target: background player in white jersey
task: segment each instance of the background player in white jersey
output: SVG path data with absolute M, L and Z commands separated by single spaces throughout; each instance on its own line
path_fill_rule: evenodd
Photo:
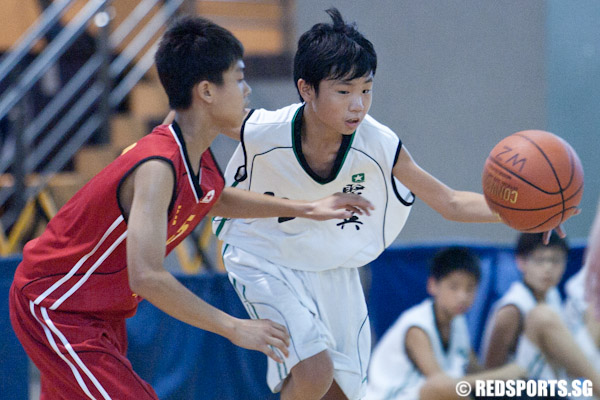
M 569 247 L 566 241 L 553 233 L 550 237 L 548 245 L 544 245 L 543 234 L 530 234 L 524 233 L 519 236 L 516 248 L 516 257 L 518 266 L 523 275 L 523 281 L 515 282 L 503 297 L 496 302 L 492 309 L 484 334 L 482 353 L 486 368 L 496 368 L 513 362 L 525 369 L 527 378 L 537 380 L 564 379 L 571 377 L 586 377 L 598 385 L 598 373 L 584 355 L 574 331 L 569 331 L 560 296 L 556 287 L 561 279 L 566 267 Z
M 513 361 L 519 339 L 524 332 L 524 324 L 528 314 L 536 305 L 542 303 L 548 305 L 558 314 L 562 315 L 562 302 L 557 286 L 563 275 L 566 267 L 569 248 L 567 242 L 556 234 L 552 234 L 548 244 L 544 246 L 542 234 L 522 233 L 518 238 L 515 251 L 517 266 L 522 275 L 522 281 L 514 281 L 509 289 L 492 307 L 484 332 L 481 352 L 483 364 L 488 368 L 494 368 Z M 545 366 L 539 365 L 540 373 Z
M 581 320 L 576 324 L 578 329 L 570 332 L 566 325 L 572 321 L 563 322 L 556 309 L 545 302 L 532 307 L 522 321 L 523 331 L 514 356 L 514 362 L 509 362 L 497 367 L 483 370 L 472 356 L 467 375 L 459 375 L 460 371 L 451 367 L 450 361 L 462 360 L 450 343 L 444 354 L 435 351 L 439 343 L 436 333 L 429 335 L 429 342 L 411 344 L 407 335 L 403 344 L 400 340 L 384 342 L 390 336 L 397 340 L 399 331 L 386 333 L 380 345 L 376 348 L 369 373 L 368 400 L 399 399 L 440 400 L 458 400 L 466 398 L 457 393 L 458 382 L 468 382 L 473 389 L 480 381 L 499 380 L 534 379 L 538 381 L 579 378 L 590 380 L 593 386 L 579 385 L 583 397 L 568 397 L 573 400 L 585 398 L 590 400 L 592 391 L 598 397 L 599 374 L 598 361 L 593 355 L 598 353 L 590 343 L 591 347 L 585 347 L 582 340 L 585 326 Z M 567 284 L 568 297 L 579 303 L 577 292 L 583 289 L 582 272 L 572 278 Z M 420 305 L 412 309 L 421 313 L 412 313 L 412 320 L 415 326 L 432 327 L 422 323 L 426 314 Z M 452 292 L 450 286 L 446 290 L 448 297 L 435 298 L 434 303 L 446 302 L 455 305 L 460 296 Z M 415 355 L 409 361 L 416 360 L 408 374 L 401 366 L 403 363 L 390 364 L 389 360 L 405 360 L 411 353 Z M 529 397 L 525 394 L 517 398 L 553 399 L 566 397 L 555 397 L 548 391 L 547 395 L 539 392 L 537 397 Z M 433 348 L 437 363 L 431 363 L 431 348 Z M 545 376 L 540 376 L 540 366 L 546 367 Z M 401 387 L 401 381 L 410 384 L 407 388 Z M 388 369 L 385 370 L 383 361 L 388 361 Z M 454 281 L 453 285 L 458 289 L 459 283 Z M 404 332 L 411 321 L 406 321 Z M 419 371 L 428 376 L 425 380 L 423 375 L 419 375 Z M 404 348 L 409 354 L 401 354 Z M 418 389 L 409 389 L 411 384 Z M 387 385 L 388 391 L 381 391 Z M 437 326 L 445 326 L 438 321 Z M 541 236 L 535 240 L 541 242 Z M 591 334 L 587 338 L 591 343 Z M 438 315 L 436 307 L 436 321 Z
M 373 260 L 393 241 L 405 222 L 415 195 L 447 219 L 465 222 L 498 222 L 479 193 L 452 190 L 418 166 L 395 133 L 368 115 L 377 60 L 372 44 L 352 25 L 346 25 L 337 9 L 330 9 L 333 24 L 317 24 L 300 38 L 294 62 L 294 79 L 303 104 L 297 104 L 275 111 L 255 110 L 250 112 L 238 136 L 242 141 L 227 168 L 226 177 L 229 183 L 248 190 L 291 198 L 310 198 L 340 190 L 360 194 L 373 203 L 375 208 L 370 217 L 354 216 L 338 223 L 305 223 L 297 219 L 239 220 L 215 221 L 215 232 L 225 241 L 224 260 L 232 282 L 252 317 L 273 319 L 286 326 L 291 336 L 290 355 L 280 364 L 269 362 L 267 382 L 273 391 L 281 391 L 281 399 L 362 398 L 366 391 L 366 372 L 370 351 L 370 332 L 366 304 L 356 268 Z
M 367 399 L 372 400 L 421 400 L 420 391 L 428 376 L 440 373 L 459 379 L 478 366 L 471 347 L 465 314 L 473 303 L 481 274 L 478 258 L 466 248 L 456 247 L 442 250 L 435 255 L 432 261 L 427 287 L 430 297 L 419 304 L 403 312 L 394 324 L 388 329 L 375 348 L 369 369 Z

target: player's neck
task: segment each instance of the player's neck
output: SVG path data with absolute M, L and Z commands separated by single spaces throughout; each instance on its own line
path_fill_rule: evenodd
M 313 113 L 310 107 L 305 107 L 302 119 L 302 143 L 308 147 L 322 150 L 327 152 L 332 151 L 337 151 L 341 144 L 343 136 L 342 134 L 328 127 L 319 119 L 317 115 Z
M 328 130 L 320 121 L 315 118 L 309 118 L 305 115 L 303 117 L 301 133 L 301 145 L 303 156 L 313 172 L 323 178 L 330 176 L 342 142 L 342 135 Z
M 440 307 L 438 303 L 434 302 L 434 306 L 435 316 L 437 326 L 445 329 L 449 329 L 452 321 L 455 316 L 451 313 L 447 311 Z
M 535 287 L 531 285 L 526 282 L 523 283 L 528 287 L 535 299 L 538 303 L 544 303 L 546 300 L 546 296 L 549 289 L 544 291 L 538 290 L 534 288 Z
M 547 291 L 535 291 L 534 289 L 533 294 L 535 298 L 538 303 L 545 303 L 546 301 L 546 299 Z
M 442 309 L 438 304 L 434 302 L 434 309 L 435 323 L 441 339 L 443 343 L 448 343 L 450 336 L 450 329 L 452 320 L 454 316 Z
M 218 130 L 214 125 L 210 123 L 210 119 L 197 110 L 191 108 L 188 110 L 182 111 L 178 111 L 176 115 L 176 121 L 182 132 L 191 165 L 196 169 L 198 168 L 201 156 L 210 146 L 212 142 L 218 134 Z M 196 174 L 199 171 L 195 170 Z

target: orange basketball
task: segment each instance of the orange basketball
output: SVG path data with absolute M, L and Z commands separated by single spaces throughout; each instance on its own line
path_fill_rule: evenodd
M 573 215 L 582 197 L 584 183 L 582 166 L 578 155 L 566 141 L 551 133 L 539 130 L 527 130 L 512 134 L 499 142 L 492 150 L 484 165 L 482 181 L 484 195 L 488 205 L 509 226 L 520 231 L 533 233 L 547 231 L 556 227 Z

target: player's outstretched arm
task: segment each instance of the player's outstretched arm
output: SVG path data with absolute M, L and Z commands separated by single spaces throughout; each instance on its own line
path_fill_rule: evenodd
M 180 283 L 174 276 L 164 269 L 163 263 L 167 233 L 167 213 L 174 182 L 170 166 L 163 161 L 152 160 L 140 165 L 124 184 L 121 198 L 124 202 L 124 209 L 129 211 L 127 239 L 127 263 L 129 282 L 132 291 L 141 296 L 171 316 L 189 324 L 225 337 L 235 344 L 249 349 L 261 351 L 278 362 L 282 361 L 272 348 L 287 356 L 288 352 L 289 338 L 285 327 L 268 320 L 250 320 L 238 319 L 223 312 L 205 302 Z
M 219 199 L 211 210 L 211 215 L 229 218 L 256 218 L 279 217 L 299 217 L 317 220 L 338 219 L 350 218 L 353 213 L 360 215 L 365 214 L 369 215 L 373 207 L 369 201 L 359 195 L 347 193 L 337 193 L 319 200 L 310 202 L 284 199 L 230 187 L 224 189 Z
M 427 205 L 449 220 L 463 222 L 500 222 L 499 218 L 488 207 L 482 194 L 473 192 L 454 190 L 440 181 L 416 164 L 407 149 L 403 146 L 393 170 L 394 176 L 398 179 L 419 198 L 423 200 Z
M 490 210 L 482 194 L 469 191 L 461 191 L 452 189 L 420 167 L 413 159 L 407 149 L 403 146 L 393 170 L 394 176 L 398 179 L 419 198 L 423 200 L 427 205 L 439 213 L 446 219 L 459 222 L 501 222 L 500 217 Z M 555 229 L 560 237 L 567 236 L 563 229 L 560 225 Z M 551 231 L 547 231 L 544 237 L 544 243 L 548 243 Z

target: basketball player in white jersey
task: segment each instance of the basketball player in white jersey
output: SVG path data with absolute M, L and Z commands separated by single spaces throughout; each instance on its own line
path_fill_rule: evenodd
M 569 381 L 575 377 L 587 382 L 578 384 L 579 391 L 584 397 L 568 397 L 572 400 L 588 399 L 598 398 L 600 381 L 597 366 L 581 343 L 580 336 L 571 333 L 559 315 L 553 308 L 546 304 L 538 304 L 530 310 L 523 323 L 525 327 L 518 344 L 513 362 L 506 363 L 498 367 L 482 370 L 473 359 L 470 365 L 471 373 L 458 377 L 445 371 L 432 374 L 419 385 L 420 389 L 412 398 L 420 400 L 460 400 L 466 397 L 457 393 L 458 382 L 468 382 L 472 388 L 483 381 L 496 380 L 531 380 L 544 381 L 560 379 Z M 538 398 L 550 399 L 566 397 L 547 397 L 542 392 Z M 544 374 L 540 374 L 540 366 L 545 366 Z M 368 397 L 369 400 L 380 399 L 380 397 Z M 528 398 L 524 392 L 522 398 Z
M 252 191 L 281 197 L 309 199 L 323 193 L 344 192 L 361 194 L 375 205 L 375 210 L 369 218 L 357 215 L 335 224 L 320 223 L 308 224 L 298 219 L 282 218 L 265 220 L 215 220 L 214 231 L 224 242 L 224 262 L 232 282 L 252 318 L 271 318 L 287 326 L 292 339 L 290 355 L 283 363 L 269 362 L 267 381 L 272 391 L 281 393 L 281 399 L 359 399 L 366 393 L 366 370 L 370 355 L 370 331 L 366 305 L 357 269 L 376 258 L 395 238 L 403 226 L 416 196 L 447 219 L 462 222 L 499 222 L 499 218 L 488 209 L 482 194 L 451 189 L 417 165 L 408 151 L 394 132 L 368 115 L 377 60 L 373 45 L 351 24 L 346 24 L 337 9 L 329 9 L 333 24 L 316 24 L 300 38 L 294 62 L 294 80 L 302 103 L 294 104 L 276 111 L 250 110 L 241 129 L 221 132 L 242 142 L 226 168 L 227 184 Z M 557 232 L 565 235 L 559 225 Z
M 513 361 L 519 339 L 523 333 L 525 319 L 530 311 L 538 304 L 545 304 L 552 308 L 557 314 L 562 315 L 562 302 L 557 286 L 563 275 L 566 267 L 569 248 L 567 242 L 556 234 L 552 234 L 548 244 L 544 246 L 542 234 L 532 234 L 524 233 L 519 236 L 516 247 L 516 258 L 517 266 L 522 275 L 522 280 L 514 282 L 506 293 L 493 305 L 483 334 L 482 353 L 483 364 L 488 368 L 494 368 Z M 540 377 L 545 366 L 538 365 Z
M 367 400 L 421 400 L 420 391 L 428 376 L 438 373 L 442 373 L 455 378 L 462 378 L 476 363 L 472 351 L 465 313 L 471 306 L 474 300 L 481 273 L 478 259 L 468 249 L 457 247 L 442 250 L 435 255 L 432 262 L 427 287 L 430 297 L 419 304 L 403 312 L 397 320 L 385 333 L 375 348 L 369 369 Z
M 568 323 L 575 324 L 571 317 L 566 315 L 556 286 L 561 279 L 567 264 L 568 243 L 554 234 L 550 236 L 548 245 L 544 245 L 543 234 L 521 234 L 516 247 L 517 263 L 523 275 L 523 281 L 514 283 L 506 294 L 494 305 L 484 332 L 482 351 L 484 365 L 488 368 L 497 368 L 514 362 L 525 370 L 527 379 L 544 380 L 583 378 L 591 380 L 594 385 L 594 393 L 598 395 L 600 376 L 592 361 L 584 353 L 581 341 L 576 329 L 569 331 Z M 574 310 L 576 297 L 572 297 L 570 309 Z M 576 290 L 576 281 L 569 285 L 571 291 Z
M 370 330 L 367 309 L 357 269 L 376 258 L 395 238 L 402 229 L 416 195 L 447 219 L 464 222 L 497 222 L 498 218 L 488 208 L 481 194 L 451 189 L 418 166 L 394 132 L 368 115 L 377 60 L 372 44 L 352 25 L 346 24 L 337 9 L 329 9 L 332 24 L 317 24 L 300 38 L 294 64 L 294 79 L 302 102 L 275 111 L 251 110 L 240 132 L 226 132 L 242 141 L 225 171 L 227 183 L 248 190 L 280 197 L 309 199 L 339 191 L 361 194 L 376 207 L 370 216 L 354 216 L 337 223 L 306 223 L 300 219 L 278 218 L 263 220 L 215 220 L 214 228 L 219 238 L 224 240 L 224 260 L 230 279 L 252 318 L 270 318 L 286 326 L 291 336 L 290 355 L 281 363 L 269 362 L 267 381 L 273 392 L 281 392 L 281 399 L 361 399 L 366 393 L 366 374 L 370 353 Z

